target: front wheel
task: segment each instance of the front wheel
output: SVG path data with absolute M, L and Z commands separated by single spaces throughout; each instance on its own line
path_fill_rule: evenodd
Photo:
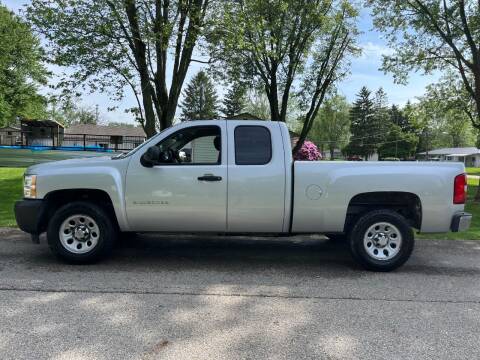
M 369 270 L 378 271 L 391 271 L 401 266 L 409 259 L 414 247 L 414 237 L 412 229 L 404 217 L 396 212 L 386 209 L 381 209 L 369 212 L 358 219 L 355 223 L 350 233 L 350 247 L 352 255 L 357 262 L 365 268 Z
M 47 238 L 50 249 L 60 258 L 65 261 L 78 264 L 87 263 L 91 263 L 99 260 L 110 252 L 116 238 L 116 229 L 107 213 L 101 208 L 95 204 L 79 201 L 67 204 L 56 211 L 49 223 L 47 231 Z

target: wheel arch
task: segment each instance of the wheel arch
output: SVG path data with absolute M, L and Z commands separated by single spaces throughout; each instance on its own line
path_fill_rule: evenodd
M 385 209 L 393 210 L 403 216 L 411 226 L 417 229 L 421 229 L 422 217 L 422 204 L 420 198 L 415 194 L 410 192 L 394 191 L 382 191 L 378 192 L 366 192 L 357 194 L 351 198 L 348 204 L 344 228 L 344 232 L 348 232 L 351 228 L 357 219 L 366 213 L 374 210 Z
M 52 191 L 46 194 L 44 198 L 45 204 L 45 210 L 43 213 L 41 221 L 42 226 L 41 231 L 45 231 L 48 225 L 48 221 L 58 209 L 64 205 L 74 201 L 81 201 L 93 203 L 103 209 L 112 220 L 117 229 L 119 229 L 119 225 L 116 212 L 111 197 L 106 191 L 98 189 L 78 188 L 73 189 L 64 189 Z

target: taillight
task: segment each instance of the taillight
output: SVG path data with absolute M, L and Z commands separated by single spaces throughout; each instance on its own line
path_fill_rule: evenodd
M 454 188 L 453 203 L 456 204 L 465 204 L 466 200 L 467 188 L 467 181 L 466 174 L 460 174 L 455 177 L 454 182 Z

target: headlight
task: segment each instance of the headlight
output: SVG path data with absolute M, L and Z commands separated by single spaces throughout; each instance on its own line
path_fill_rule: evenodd
M 36 198 L 36 175 L 26 175 L 24 178 L 24 198 Z

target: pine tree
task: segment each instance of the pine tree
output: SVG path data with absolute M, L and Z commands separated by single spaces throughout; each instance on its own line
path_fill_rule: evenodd
M 214 119 L 218 117 L 217 95 L 214 87 L 209 77 L 204 71 L 200 71 L 195 75 L 187 86 L 185 92 L 185 96 L 180 107 L 182 110 L 181 121 L 191 120 L 201 120 Z
M 223 101 L 223 107 L 222 111 L 224 115 L 228 118 L 237 115 L 242 112 L 245 107 L 246 99 L 246 93 L 245 88 L 240 82 L 235 82 L 229 90 L 226 95 Z
M 394 105 L 390 108 L 390 119 L 392 123 L 398 126 L 402 129 L 403 132 L 411 133 L 415 132 L 415 127 L 411 123 L 409 119 L 407 107 L 411 106 L 410 103 L 407 103 L 406 106 L 407 111 L 400 109 L 398 106 Z
M 362 87 L 360 91 L 357 95 L 357 98 L 352 107 L 350 113 L 351 123 L 350 127 L 351 137 L 350 142 L 343 151 L 349 155 L 356 155 L 366 158 L 374 153 L 378 147 L 377 145 L 381 139 L 381 129 L 379 129 L 378 119 L 376 115 L 376 103 L 372 100 L 371 93 L 366 87 Z
M 375 108 L 378 110 L 386 110 L 388 106 L 388 98 L 386 93 L 382 87 L 381 87 L 376 91 L 375 96 L 374 102 L 375 104 Z
M 374 101 L 375 113 L 374 119 L 376 124 L 377 129 L 376 133 L 384 132 L 386 134 L 391 130 L 392 126 L 389 108 L 388 107 L 388 98 L 386 93 L 381 86 L 375 93 Z M 381 135 L 380 141 L 385 141 L 385 137 Z M 378 144 L 376 145 L 380 146 L 383 144 Z

